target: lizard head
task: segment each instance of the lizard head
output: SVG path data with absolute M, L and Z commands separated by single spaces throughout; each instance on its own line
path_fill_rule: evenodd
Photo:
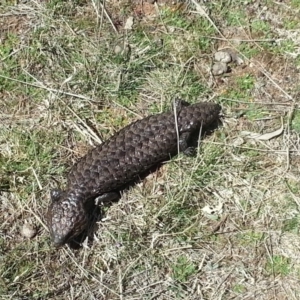
M 51 202 L 47 214 L 47 220 L 48 226 L 53 244 L 57 247 L 62 246 L 73 238 L 80 234 L 87 226 L 88 220 L 88 216 L 81 201 L 77 200 L 75 195 L 64 192 L 60 190 L 52 190 L 51 193 Z

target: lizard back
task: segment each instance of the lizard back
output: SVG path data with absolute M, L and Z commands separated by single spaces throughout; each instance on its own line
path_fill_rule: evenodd
M 130 124 L 122 129 L 110 138 L 90 151 L 75 164 L 71 170 L 68 177 L 68 186 L 67 190 L 76 190 L 86 198 L 90 198 L 106 192 L 116 190 L 133 180 L 140 174 L 158 163 L 168 159 L 173 155 L 177 153 L 178 145 L 178 141 L 177 134 L 191 133 L 201 127 L 205 128 L 218 118 L 220 110 L 220 105 L 212 103 L 198 103 L 187 106 L 182 106 L 177 113 L 177 119 L 178 133 L 176 129 L 175 117 L 173 111 L 149 116 Z

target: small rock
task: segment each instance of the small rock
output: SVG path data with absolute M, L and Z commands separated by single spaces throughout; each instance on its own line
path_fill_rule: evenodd
M 129 17 L 128 17 L 125 23 L 124 28 L 126 30 L 132 30 L 134 22 L 134 18 L 131 16 Z
M 161 47 L 164 45 L 164 40 L 160 38 L 155 38 L 154 41 L 153 41 L 156 46 Z
M 226 63 L 222 62 L 218 62 L 216 63 L 212 66 L 212 70 L 211 70 L 213 75 L 220 75 L 226 73 L 228 71 L 228 67 Z
M 232 62 L 237 63 L 235 64 L 240 65 L 244 63 L 244 60 L 238 55 L 236 51 L 230 48 L 225 48 L 215 53 L 214 57 L 216 62 L 217 61 L 227 63 Z
M 238 147 L 245 143 L 244 139 L 240 137 L 236 138 L 235 140 L 233 140 L 232 144 L 234 147 Z
M 232 49 L 228 49 L 229 54 L 230 53 L 232 60 L 232 62 L 237 63 L 235 64 L 240 65 L 244 64 L 244 60 L 234 51 Z
M 236 58 L 232 61 L 235 61 L 237 65 L 241 65 L 244 64 L 244 61 L 240 56 L 236 55 Z
M 116 45 L 114 49 L 114 53 L 117 55 L 123 56 L 125 57 L 129 57 L 130 55 L 131 49 L 129 45 L 127 44 L 126 44 L 122 46 L 120 45 Z
M 168 32 L 170 33 L 174 33 L 176 29 L 174 26 L 167 26 Z
M 232 61 L 233 62 L 237 64 L 238 65 L 240 65 L 244 63 L 244 60 L 240 57 L 236 51 L 230 48 L 225 48 L 227 49 L 223 49 L 224 52 L 224 50 L 230 54 Z
M 231 62 L 232 58 L 230 54 L 226 51 L 219 51 L 215 53 L 214 57 L 215 61 L 227 63 Z
M 122 51 L 122 47 L 120 45 L 116 45 L 114 50 L 115 54 L 120 54 Z
M 21 234 L 25 237 L 30 239 L 34 237 L 37 233 L 37 232 L 36 228 L 32 225 L 28 223 L 25 223 L 22 228 L 21 230 Z

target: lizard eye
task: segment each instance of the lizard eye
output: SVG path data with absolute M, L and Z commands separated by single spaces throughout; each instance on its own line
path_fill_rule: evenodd
M 56 201 L 59 200 L 60 197 L 62 193 L 63 192 L 59 189 L 53 189 L 53 191 L 52 189 L 50 193 L 51 199 L 52 201 Z

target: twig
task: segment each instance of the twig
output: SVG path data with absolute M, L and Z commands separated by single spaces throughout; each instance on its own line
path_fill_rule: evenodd
M 112 26 L 112 27 L 117 34 L 118 34 L 118 31 L 111 19 L 105 7 L 105 0 L 103 1 L 103 5 L 100 1 L 99 4 L 101 6 L 102 12 L 104 12 L 105 15 L 108 20 Z M 91 2 L 93 2 L 93 6 L 95 6 L 94 3 L 94 1 Z M 98 11 L 97 14 L 98 16 Z
M 74 110 L 70 108 L 67 104 L 62 101 L 66 107 L 80 122 L 86 129 L 88 133 L 97 143 L 101 144 L 102 142 L 102 141 L 96 133 L 81 119 L 78 114 L 76 114 Z M 80 128 L 74 123 L 73 125 L 76 127 L 79 132 L 81 132 Z
M 27 82 L 9 77 L 2 75 L 0 75 L 0 78 L 2 78 L 16 82 L 26 85 L 41 89 L 47 90 L 48 91 L 65 95 L 73 97 L 82 99 L 87 101 L 91 101 L 93 100 L 89 98 L 82 95 L 80 95 L 72 93 L 59 90 L 51 88 L 45 86 L 41 86 L 36 84 Z
M 227 144 L 219 142 L 205 141 L 203 139 L 202 143 L 209 144 L 222 145 L 220 146 L 231 147 L 236 148 L 244 150 L 252 150 L 269 153 L 273 153 L 286 155 L 287 151 L 285 150 L 277 150 L 265 149 L 249 147 L 245 147 L 237 146 L 229 144 Z M 300 154 L 299 150 L 297 150 L 289 149 L 289 153 L 296 153 Z
M 175 125 L 177 140 L 177 149 L 179 155 L 180 152 L 180 141 L 179 132 L 177 118 L 178 118 L 177 111 L 177 107 L 176 100 L 174 100 L 173 103 L 173 109 L 174 115 Z
M 33 174 L 36 180 L 40 190 L 44 189 L 43 188 L 39 180 L 34 168 L 32 167 L 31 167 Z
M 226 41 L 231 41 L 233 42 L 239 40 L 237 41 L 244 42 L 259 42 L 257 43 L 264 42 L 272 42 L 280 40 L 284 40 L 282 39 L 249 39 L 231 38 L 220 37 L 212 36 L 205 36 L 200 35 L 199 37 L 212 39 Z

